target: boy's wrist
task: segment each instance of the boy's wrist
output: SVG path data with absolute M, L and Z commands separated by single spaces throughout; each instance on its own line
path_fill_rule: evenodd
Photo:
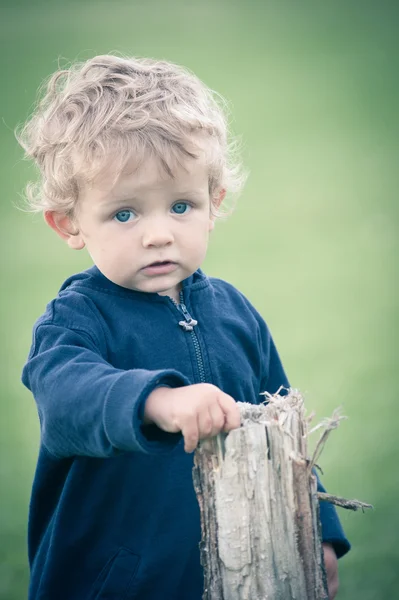
M 158 404 L 163 401 L 165 395 L 164 393 L 165 389 L 170 389 L 170 386 L 162 384 L 153 389 L 147 398 L 144 404 L 143 420 L 142 421 L 143 426 L 151 425 L 153 424 L 157 425 L 156 419 L 158 411 L 157 410 Z

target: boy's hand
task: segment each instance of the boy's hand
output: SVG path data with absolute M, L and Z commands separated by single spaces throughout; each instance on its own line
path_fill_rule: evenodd
M 339 585 L 338 570 L 338 561 L 334 550 L 332 545 L 328 543 L 323 543 L 324 560 L 327 578 L 328 587 L 329 595 L 329 600 L 333 600 L 337 594 Z
M 203 383 L 177 388 L 171 388 L 161 387 L 154 390 L 149 396 L 145 404 L 143 424 L 153 423 L 166 432 L 173 433 L 181 431 L 184 438 L 185 451 L 189 453 L 195 450 L 199 440 L 217 435 L 221 431 L 229 431 L 240 426 L 240 413 L 237 405 L 233 398 L 212 384 Z

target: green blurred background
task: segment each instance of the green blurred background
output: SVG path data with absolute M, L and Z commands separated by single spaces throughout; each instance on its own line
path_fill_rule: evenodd
M 399 3 L 384 1 L 254 1 L 205 0 L 194 2 L 150 0 L 90 1 L 1 0 L 0 5 L 0 139 L 2 196 L 1 273 L 1 384 L 0 599 L 14 600 L 26 599 L 28 572 L 26 553 L 27 511 L 39 440 L 38 420 L 33 399 L 20 382 L 20 372 L 30 345 L 32 324 L 68 275 L 90 265 L 87 255 L 70 251 L 38 217 L 25 214 L 14 207 L 33 171 L 23 160 L 13 134 L 14 127 L 29 115 L 39 83 L 57 68 L 58 61 L 84 59 L 98 53 L 117 52 L 163 58 L 184 64 L 231 101 L 234 129 L 244 140 L 244 160 L 251 174 L 233 217 L 216 227 L 205 267 L 208 273 L 228 279 L 246 293 L 268 321 L 293 386 L 305 392 L 308 408 L 316 410 L 318 419 L 328 415 L 339 405 L 349 417 L 331 437 L 321 459 L 324 483 L 332 493 L 371 502 L 376 510 L 364 514 L 339 512 L 354 549 L 340 562 L 341 600 L 377 600 L 399 596 L 397 425 L 396 271 L 393 258 L 398 256 L 397 226 L 398 120 L 398 33 Z

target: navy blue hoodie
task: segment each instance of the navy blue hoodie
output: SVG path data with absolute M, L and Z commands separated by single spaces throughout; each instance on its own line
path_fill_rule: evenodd
M 274 393 L 288 382 L 272 339 L 264 321 L 244 296 L 225 281 L 206 277 L 200 270 L 184 281 L 179 306 L 168 297 L 128 290 L 114 284 L 94 267 L 67 280 L 35 325 L 31 350 L 23 372 L 23 382 L 32 392 L 37 403 L 41 427 L 41 445 L 31 498 L 28 541 L 31 571 L 30 600 L 201 600 L 203 588 L 203 576 L 199 554 L 200 528 L 199 510 L 192 483 L 193 456 L 184 452 L 182 435 L 164 433 L 155 426 L 142 427 L 143 406 L 150 392 L 160 385 L 176 387 L 202 382 L 211 382 L 238 401 L 260 403 L 262 390 Z M 322 540 L 332 542 L 339 557 L 350 549 L 333 505 L 321 503 Z M 186 326 L 191 317 L 199 322 L 192 328 Z

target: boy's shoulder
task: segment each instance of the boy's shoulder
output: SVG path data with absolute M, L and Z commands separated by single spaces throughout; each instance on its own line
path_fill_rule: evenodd
M 36 323 L 36 328 L 45 323 L 67 327 L 71 329 L 86 331 L 93 328 L 89 325 L 93 320 L 96 321 L 96 315 L 97 311 L 92 298 L 92 293 L 101 283 L 94 268 L 72 275 L 62 284 L 56 297 L 48 303 L 44 312 L 38 319 Z
M 208 277 L 210 283 L 216 296 L 223 300 L 236 305 L 239 307 L 244 307 L 254 314 L 258 318 L 260 315 L 249 299 L 233 284 L 223 279 L 215 277 Z
M 226 319 L 241 323 L 250 328 L 254 327 L 258 331 L 263 331 L 268 330 L 267 323 L 262 315 L 242 291 L 241 291 L 233 284 L 223 279 L 214 277 L 208 277 L 214 296 L 215 302 L 218 307 L 218 312 Z
M 234 296 L 241 297 L 245 298 L 241 291 L 231 283 L 222 278 L 206 275 L 208 280 L 215 293 L 225 294 L 230 296 Z

